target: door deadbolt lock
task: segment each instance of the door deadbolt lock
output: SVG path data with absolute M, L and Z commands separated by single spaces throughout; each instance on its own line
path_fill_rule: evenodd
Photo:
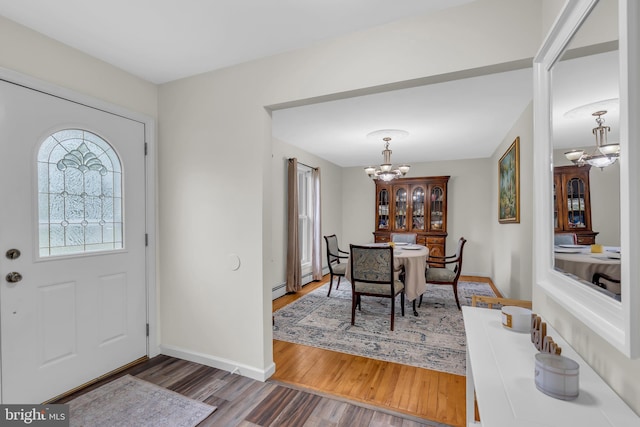
M 6 253 L 6 258 L 11 260 L 16 259 L 20 257 L 21 253 L 18 249 L 8 249 Z
M 11 272 L 7 274 L 6 277 L 7 282 L 12 283 L 16 283 L 22 280 L 22 276 L 20 273 L 16 272 Z

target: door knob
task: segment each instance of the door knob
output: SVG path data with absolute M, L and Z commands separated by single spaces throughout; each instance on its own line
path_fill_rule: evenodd
M 12 283 L 16 283 L 22 280 L 22 276 L 20 273 L 16 272 L 11 272 L 7 274 L 6 277 L 7 282 Z
M 21 253 L 18 249 L 8 249 L 6 253 L 6 258 L 11 260 L 16 259 L 20 257 Z

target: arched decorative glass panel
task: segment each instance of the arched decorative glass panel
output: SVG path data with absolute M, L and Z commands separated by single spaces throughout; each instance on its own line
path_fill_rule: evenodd
M 123 249 L 122 180 L 122 173 L 120 160 L 110 144 L 100 137 L 88 131 L 79 129 L 65 129 L 52 134 L 42 143 L 38 153 L 38 172 L 39 252 L 41 257 L 76 254 L 99 251 Z

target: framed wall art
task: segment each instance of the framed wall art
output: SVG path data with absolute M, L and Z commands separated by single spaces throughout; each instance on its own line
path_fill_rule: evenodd
M 519 137 L 517 137 L 500 159 L 498 163 L 498 218 L 500 223 L 520 223 L 520 218 L 519 213 L 520 207 L 519 152 Z

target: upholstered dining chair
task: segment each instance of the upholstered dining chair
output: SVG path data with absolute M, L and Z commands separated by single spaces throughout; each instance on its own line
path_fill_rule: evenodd
M 327 236 L 324 236 L 326 244 L 327 258 L 328 266 L 330 273 L 330 277 L 329 290 L 327 296 L 330 296 L 332 288 L 334 277 L 338 278 L 336 289 L 339 289 L 340 279 L 345 276 L 348 263 L 341 263 L 341 259 L 348 259 L 348 252 L 339 249 L 336 234 Z
M 430 255 L 427 259 L 427 268 L 425 274 L 426 284 L 447 285 L 452 286 L 456 302 L 459 310 L 461 309 L 458 296 L 457 287 L 459 278 L 461 273 L 463 256 L 463 250 L 464 246 L 467 241 L 464 237 L 461 237 L 458 242 L 456 253 L 453 255 L 443 257 Z M 421 295 L 418 307 L 421 306 L 423 295 Z M 430 265 L 439 265 L 442 267 L 433 267 Z M 447 267 L 452 264 L 453 268 Z
M 352 309 L 351 324 L 355 325 L 355 315 L 356 305 L 361 311 L 361 296 L 368 296 L 391 298 L 391 307 L 390 330 L 394 331 L 395 305 L 395 298 L 399 293 L 401 297 L 401 312 L 404 317 L 404 284 L 399 280 L 395 279 L 393 247 L 382 247 L 360 246 L 351 244 L 350 249 L 350 261 L 352 292 Z
M 577 244 L 577 235 L 574 233 L 558 233 L 554 234 L 554 245 L 561 245 L 563 244 L 568 245 L 573 245 Z
M 391 240 L 392 242 L 401 243 L 406 243 L 415 244 L 416 242 L 417 234 L 415 233 L 391 233 Z
M 620 284 L 620 280 L 619 278 L 615 278 L 610 276 L 605 273 L 599 272 L 597 272 L 593 274 L 592 279 L 592 283 L 598 286 L 599 287 L 607 289 L 607 282 L 616 283 L 616 284 Z

